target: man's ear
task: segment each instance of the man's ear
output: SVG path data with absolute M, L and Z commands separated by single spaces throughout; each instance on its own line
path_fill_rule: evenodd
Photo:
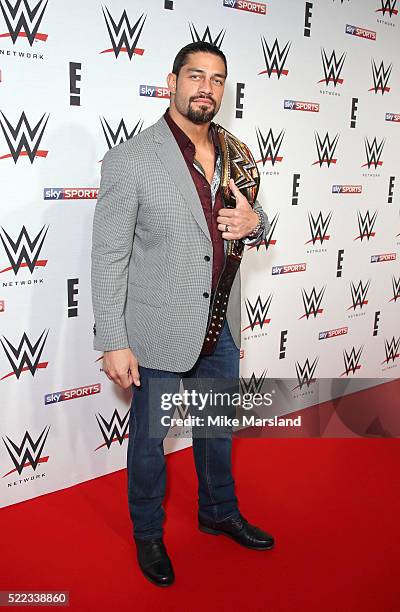
M 168 88 L 172 94 L 176 92 L 176 75 L 173 73 L 169 73 L 167 76 L 167 82 Z

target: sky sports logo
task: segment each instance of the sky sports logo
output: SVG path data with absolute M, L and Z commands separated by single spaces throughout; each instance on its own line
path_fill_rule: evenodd
M 166 99 L 170 99 L 170 92 L 168 88 L 149 85 L 139 85 L 139 95 L 141 96 L 161 98 Z
M 272 275 L 277 275 L 296 272 L 301 272 L 306 271 L 306 263 L 301 263 L 299 264 L 290 264 L 286 265 L 274 266 L 272 268 Z
M 319 112 L 320 107 L 319 103 L 309 102 L 290 100 L 284 100 L 284 109 L 304 111 L 313 112 Z
M 400 114 L 388 113 L 386 113 L 385 116 L 385 121 L 400 122 Z
M 85 397 L 96 394 L 100 393 L 102 384 L 98 383 L 93 385 L 70 389 L 52 393 L 44 395 L 44 402 L 46 405 L 69 400 Z
M 338 328 L 319 332 L 318 339 L 321 340 L 330 338 L 343 335 L 348 333 L 348 327 L 340 327 L 342 328 Z
M 72 187 L 68 188 L 44 188 L 43 192 L 43 196 L 44 200 L 64 200 L 97 199 L 98 195 L 99 188 L 89 188 Z
M 396 260 L 396 253 L 389 253 L 385 254 L 381 254 L 373 255 L 371 257 L 371 263 L 375 263 L 388 261 L 392 261 Z
M 332 185 L 332 193 L 339 194 L 361 194 L 362 192 L 362 185 Z
M 254 13 L 265 15 L 266 13 L 266 4 L 247 1 L 245 0 L 223 0 L 223 5 L 224 7 L 236 9 Z
M 376 32 L 372 31 L 352 25 L 346 24 L 345 33 L 359 37 L 371 40 L 376 40 Z

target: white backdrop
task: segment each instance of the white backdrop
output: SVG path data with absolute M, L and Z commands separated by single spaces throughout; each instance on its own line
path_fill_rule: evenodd
M 257 248 L 247 248 L 242 266 L 243 287 L 241 373 L 247 377 L 288 377 L 298 379 L 298 389 L 289 391 L 293 411 L 318 401 L 312 379 L 347 378 L 350 389 L 371 385 L 371 379 L 399 378 L 400 230 L 399 204 L 400 18 L 396 0 L 317 0 L 272 0 L 264 4 L 237 0 L 169 1 L 78 0 L 0 0 L 0 179 L 1 183 L 0 304 L 0 495 L 2 507 L 119 469 L 125 465 L 129 396 L 119 391 L 102 373 L 100 355 L 92 349 L 92 316 L 90 292 L 90 257 L 92 217 L 100 175 L 100 163 L 106 150 L 156 121 L 168 105 L 166 77 L 178 48 L 199 37 L 219 44 L 227 56 L 229 73 L 223 105 L 217 120 L 249 145 L 257 159 L 262 180 L 259 198 L 274 225 L 267 243 Z M 179 432 L 167 442 L 167 451 L 179 449 L 191 442 Z M 328 385 L 322 398 L 334 396 L 334 385 Z

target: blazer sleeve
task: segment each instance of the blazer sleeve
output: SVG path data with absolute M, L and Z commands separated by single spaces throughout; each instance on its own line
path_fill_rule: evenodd
M 132 248 L 138 205 L 138 200 L 132 164 L 128 164 L 127 154 L 118 147 L 108 151 L 104 156 L 101 169 L 101 179 L 97 202 L 95 209 L 93 223 L 91 261 L 91 275 L 92 301 L 95 323 L 93 330 L 94 334 L 93 348 L 102 351 L 110 351 L 129 347 L 124 314 L 127 293 L 128 266 Z
M 263 223 L 260 229 L 259 235 L 252 238 L 244 238 L 243 241 L 245 245 L 253 245 L 255 246 L 267 238 L 268 235 L 271 228 L 271 223 L 270 223 L 267 215 L 263 209 L 260 203 L 256 200 L 253 207 L 255 211 L 260 212 L 263 218 Z

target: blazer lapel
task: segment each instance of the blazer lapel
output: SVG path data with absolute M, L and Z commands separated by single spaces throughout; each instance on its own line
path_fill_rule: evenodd
M 154 125 L 154 140 L 160 144 L 156 148 L 156 154 L 163 163 L 172 179 L 179 190 L 197 222 L 208 239 L 211 241 L 209 230 L 199 196 L 191 176 L 184 158 L 176 141 L 164 118 L 162 116 Z

